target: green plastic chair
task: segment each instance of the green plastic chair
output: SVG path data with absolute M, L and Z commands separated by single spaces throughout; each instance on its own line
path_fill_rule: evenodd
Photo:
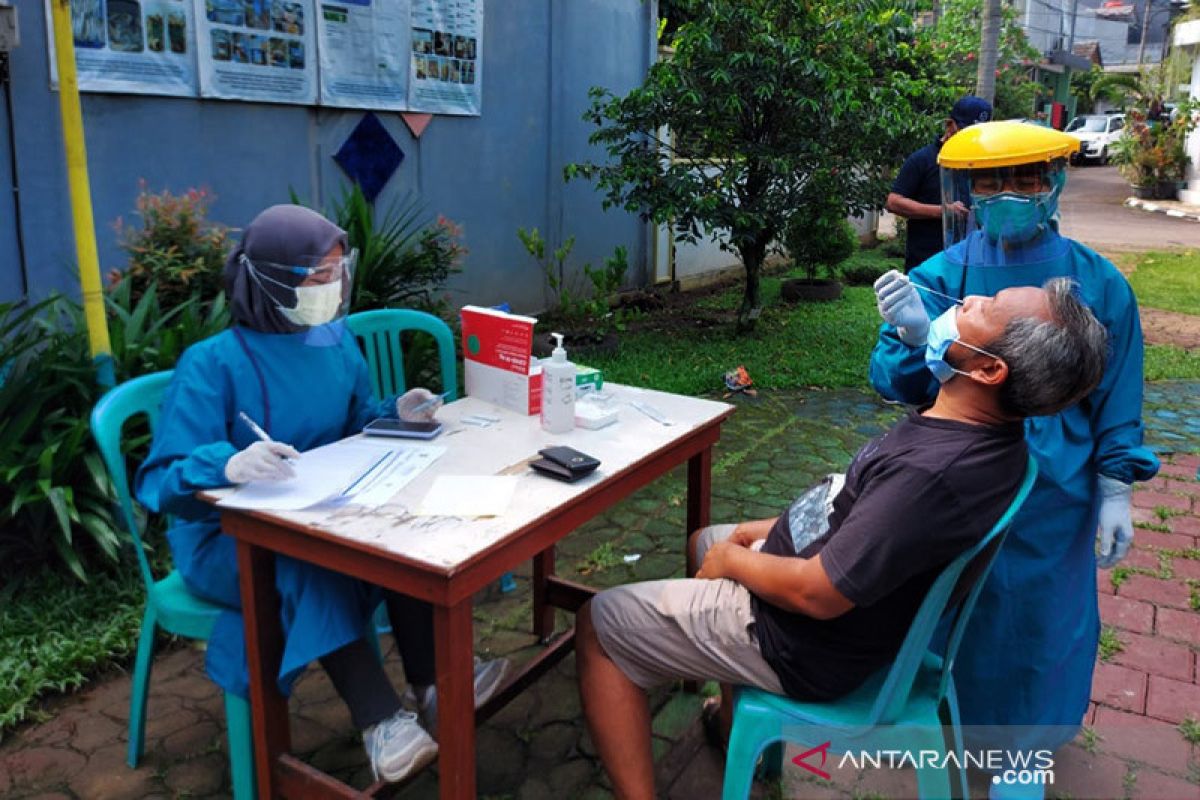
M 853 693 L 830 703 L 801 702 L 748 687 L 738 687 L 723 786 L 722 800 L 744 800 L 749 796 L 756 762 L 765 750 L 766 773 L 778 776 L 782 763 L 782 741 L 798 742 L 817 748 L 829 740 L 829 754 L 890 749 L 913 752 L 932 750 L 940 754 L 938 762 L 945 762 L 946 744 L 943 725 L 949 721 L 959 768 L 947 763 L 945 769 L 918 768 L 917 777 L 920 798 L 948 798 L 952 796 L 951 775 L 956 777 L 958 796 L 969 797 L 965 768 L 961 768 L 963 746 L 957 699 L 952 674 L 955 655 L 982 586 L 1013 519 L 1031 491 L 1038 469 L 1031 455 L 1021 487 L 1003 516 L 980 542 L 949 564 L 934 582 L 921 605 L 893 663 L 875 674 Z M 928 650 L 963 570 L 978 556 L 984 560 L 979 576 L 956 608 L 949 610 L 952 622 L 943 656 Z M 805 763 L 818 766 L 813 755 Z
M 170 370 L 134 378 L 108 391 L 96 404 L 90 418 L 91 430 L 118 494 L 122 521 L 133 541 L 147 596 L 132 682 L 127 763 L 136 769 L 144 751 L 146 706 L 156 632 L 160 628 L 169 633 L 194 639 L 207 640 L 222 608 L 195 596 L 187 589 L 180 574 L 174 570 L 157 582 L 153 577 L 133 510 L 125 461 L 120 445 L 123 426 L 131 417 L 141 414 L 148 416 L 151 432 L 156 428 L 163 395 L 172 375 Z M 224 697 L 233 793 L 235 800 L 250 800 L 256 795 L 250 709 L 247 700 L 227 692 Z
M 403 332 L 413 330 L 421 331 L 433 336 L 437 344 L 443 392 L 446 392 L 446 403 L 457 399 L 457 362 L 452 331 L 444 321 L 429 313 L 408 309 L 381 309 L 355 313 L 348 316 L 346 320 L 350 330 L 362 346 L 369 368 L 373 393 L 378 400 L 406 391 L 404 375 L 404 354 L 400 336 Z

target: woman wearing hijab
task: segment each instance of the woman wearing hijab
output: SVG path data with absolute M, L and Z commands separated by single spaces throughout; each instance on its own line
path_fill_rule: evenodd
M 285 480 L 293 474 L 286 458 L 359 432 L 370 419 L 395 413 L 405 419 L 433 418 L 438 398 L 423 388 L 380 403 L 372 398 L 367 365 L 345 323 L 356 253 L 348 249 L 347 233 L 317 213 L 296 205 L 277 205 L 258 214 L 226 261 L 224 275 L 234 326 L 191 347 L 181 357 L 164 398 L 159 425 L 150 452 L 136 477 L 136 495 L 148 509 L 172 516 L 167 535 L 176 567 L 191 592 L 226 607 L 209 639 L 206 660 L 207 673 L 222 689 L 246 696 L 248 682 L 235 541 L 220 529 L 219 511 L 194 497 L 195 492 L 257 480 Z M 435 728 L 436 701 L 431 608 L 428 604 L 390 592 L 382 592 L 409 686 L 401 699 L 363 635 L 382 596 L 378 587 L 284 556 L 277 556 L 276 574 L 285 644 L 277 684 L 286 695 L 309 662 L 320 661 L 361 732 L 376 777 L 396 782 L 434 759 L 438 747 L 422 725 Z M 507 661 L 476 662 L 476 701 L 481 704 L 501 685 Z M 241 411 L 259 424 L 271 438 L 265 442 L 239 417 Z M 429 411 L 413 413 L 429 400 Z

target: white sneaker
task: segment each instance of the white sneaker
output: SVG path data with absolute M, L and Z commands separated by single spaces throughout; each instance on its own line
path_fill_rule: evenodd
M 420 725 L 415 714 L 402 709 L 390 717 L 364 731 L 364 744 L 375 778 L 391 782 L 400 781 L 433 761 L 438 752 L 438 745 Z
M 485 661 L 475 656 L 474 663 L 474 685 L 475 707 L 478 708 L 490 699 L 502 685 L 511 665 L 507 659 L 501 658 Z M 436 685 L 414 688 L 410 683 L 402 696 L 402 703 L 408 708 L 415 710 L 419 714 L 423 727 L 431 733 L 437 731 L 437 700 Z

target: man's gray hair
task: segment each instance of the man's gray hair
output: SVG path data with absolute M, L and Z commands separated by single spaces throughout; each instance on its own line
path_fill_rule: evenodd
M 1051 415 L 1079 401 L 1097 386 L 1103 375 L 1108 354 L 1108 333 L 1091 311 L 1075 294 L 1075 282 L 1068 278 L 1052 278 L 1042 286 L 1048 296 L 1051 319 L 1017 318 L 1009 321 L 1001 335 L 987 345 L 987 349 L 1008 364 L 1009 376 L 999 390 L 999 401 L 1006 412 L 1022 417 Z

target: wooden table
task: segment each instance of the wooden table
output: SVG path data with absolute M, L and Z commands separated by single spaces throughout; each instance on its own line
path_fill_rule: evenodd
M 381 508 L 291 512 L 222 510 L 222 528 L 236 538 L 246 630 L 257 779 L 260 797 L 357 797 L 360 793 L 291 756 L 287 699 L 278 692 L 276 680 L 283 644 L 274 578 L 274 554 L 286 554 L 431 603 L 434 609 L 439 731 L 454 732 L 439 738 L 440 798 L 475 797 L 475 727 L 565 656 L 573 646 L 573 629 L 552 640 L 555 608 L 576 611 L 594 591 L 555 576 L 554 545 L 560 539 L 648 483 L 687 462 L 687 533 L 709 523 L 712 448 L 732 407 L 723 403 L 609 384 L 620 411 L 619 423 L 597 431 L 578 429 L 562 436 L 542 432 L 537 417 L 524 417 L 469 398 L 447 405 L 439 414 L 446 431 L 431 444 L 448 448 L 445 454 Z M 521 670 L 483 708 L 474 709 L 472 595 L 531 557 L 533 561 L 533 630 L 549 646 Z M 506 514 L 491 518 L 420 517 L 411 515 L 437 475 L 489 475 L 518 474 L 518 489 Z M 603 461 L 599 469 L 585 480 L 569 485 L 534 474 L 526 465 L 539 448 L 566 443 Z M 663 412 L 672 424 L 663 426 L 626 403 L 638 399 Z M 500 422 L 484 429 L 459 422 L 460 418 L 481 413 L 501 418 Z M 223 495 L 216 492 L 203 495 L 211 501 Z M 367 794 L 384 789 L 376 784 Z

